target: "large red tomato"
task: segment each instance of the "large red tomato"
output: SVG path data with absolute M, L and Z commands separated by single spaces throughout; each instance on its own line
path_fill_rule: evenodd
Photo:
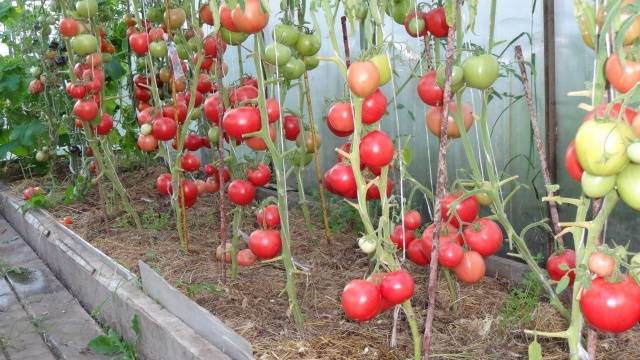
M 327 114 L 327 123 L 330 130 L 336 135 L 342 137 L 349 136 L 354 130 L 353 106 L 348 102 L 337 102 L 331 106 Z
M 246 180 L 235 180 L 229 183 L 228 189 L 228 193 L 229 199 L 234 204 L 242 206 L 250 204 L 253 200 L 255 196 L 256 190 L 255 186 L 250 182 Z
M 343 290 L 341 297 L 341 303 L 347 317 L 354 321 L 367 321 L 372 319 L 380 312 L 382 304 L 382 297 L 379 287 L 374 283 L 364 280 L 357 279 L 349 282 Z
M 567 272 L 570 280 L 570 284 L 573 284 L 575 277 L 576 256 L 573 250 L 568 249 L 556 253 L 550 256 L 547 261 L 546 266 L 550 278 L 555 281 L 559 281 Z M 567 269 L 562 269 L 565 265 Z
M 380 199 L 380 194 L 379 187 L 376 185 L 378 184 L 374 184 L 368 188 L 366 194 L 366 200 L 376 200 Z M 386 183 L 386 196 L 388 197 L 391 195 L 392 191 L 392 182 L 390 178 L 389 178 Z
M 378 121 L 382 118 L 386 111 L 387 105 L 387 100 L 383 92 L 378 89 L 374 93 L 370 95 L 365 98 L 362 104 L 362 124 L 372 124 Z
M 640 318 L 640 288 L 631 276 L 626 275 L 622 281 L 618 282 L 610 282 L 603 278 L 599 277 L 593 280 L 589 288 L 583 290 L 580 299 L 580 308 L 587 322 L 594 328 L 604 332 L 619 333 L 630 329 L 637 323 Z
M 284 135 L 287 140 L 291 141 L 295 141 L 300 133 L 300 125 L 299 118 L 292 114 L 286 114 L 283 119 L 283 125 Z
M 447 37 L 448 33 L 448 25 L 446 21 L 446 17 L 445 12 L 443 7 L 438 7 L 426 13 L 425 13 L 424 17 L 428 31 L 432 34 L 432 36 L 440 38 Z
M 276 204 L 271 204 L 257 211 L 256 215 L 256 219 L 259 225 L 264 228 L 275 228 L 280 225 L 280 221 L 279 210 Z
M 156 150 L 158 145 L 158 141 L 157 140 L 154 136 L 149 134 L 149 135 L 140 134 L 137 140 L 138 147 L 143 151 L 146 152 L 152 152 Z
M 456 200 L 461 197 L 462 193 L 456 193 L 454 194 L 449 194 L 445 196 L 440 200 L 441 212 L 443 221 L 447 221 L 456 227 L 461 226 L 460 221 L 463 223 L 468 223 L 474 220 L 477 216 L 480 210 L 480 204 L 475 196 L 469 196 L 460 202 L 455 209 L 449 209 L 449 205 Z
M 247 178 L 252 184 L 258 187 L 266 185 L 271 179 L 272 175 L 270 170 L 268 166 L 261 162 L 255 168 L 253 167 L 247 168 L 246 172 Z
M 200 159 L 195 155 L 191 152 L 187 152 L 182 156 L 181 161 L 181 167 L 184 171 L 191 172 L 199 170 L 200 166 Z
M 615 89 L 621 93 L 626 93 L 637 84 L 640 82 L 640 61 L 633 61 L 628 57 L 625 58 L 625 65 L 622 64 L 617 54 L 613 53 L 608 59 L 605 66 L 605 72 L 607 79 Z
M 221 4 L 219 8 L 219 10 L 220 22 L 223 27 L 232 32 L 237 32 L 240 30 L 238 30 L 233 22 L 231 14 L 231 9 L 225 4 Z
M 482 256 L 478 253 L 474 251 L 465 251 L 462 261 L 454 269 L 457 278 L 464 283 L 469 284 L 477 283 L 484 277 L 486 270 L 486 265 L 484 260 Z
M 323 183 L 329 192 L 351 199 L 355 199 L 357 196 L 357 192 L 355 179 L 353 171 L 350 165 L 341 163 L 337 163 L 324 174 Z
M 260 113 L 258 109 L 254 107 L 246 106 L 229 110 L 225 114 L 222 120 L 222 125 L 225 132 L 230 136 L 238 140 L 242 140 L 244 134 L 247 134 L 259 131 L 261 127 Z
M 264 229 L 254 230 L 250 235 L 248 243 L 249 247 L 258 259 L 272 259 L 280 253 L 282 243 L 280 233 L 278 230 Z
M 578 160 L 577 153 L 575 147 L 575 141 L 572 140 L 568 146 L 565 155 L 565 168 L 570 177 L 580 184 L 582 176 L 584 171 Z
M 218 49 L 219 47 L 223 54 L 226 49 L 227 44 L 218 36 L 207 36 L 203 42 L 203 51 L 205 56 L 212 58 L 216 58 L 218 55 Z
M 167 141 L 172 139 L 176 136 L 177 128 L 176 122 L 172 119 L 167 117 L 160 117 L 153 120 L 152 125 L 152 135 L 157 139 L 163 141 Z
M 379 286 L 382 297 L 388 302 L 394 305 L 402 303 L 409 299 L 413 296 L 415 285 L 413 278 L 409 273 L 403 270 L 395 271 L 385 274 Z
M 403 223 L 405 227 L 406 228 L 410 230 L 415 230 L 419 228 L 422 222 L 422 219 L 420 213 L 416 210 L 410 210 L 403 215 Z
M 437 75 L 435 70 L 432 70 L 423 75 L 419 81 L 417 87 L 417 91 L 419 96 L 422 101 L 428 105 L 433 106 L 441 106 L 443 102 L 443 95 L 444 91 L 437 85 L 436 80 Z
M 415 233 L 413 230 L 405 229 L 400 224 L 395 226 L 390 236 L 390 241 L 395 244 L 398 249 L 402 249 L 410 244 L 415 238 Z
M 232 106 L 237 106 L 245 102 L 257 99 L 258 97 L 258 92 L 257 88 L 250 85 L 244 85 L 239 87 L 232 90 L 229 95 L 229 101 Z
M 74 115 L 84 121 L 92 121 L 98 115 L 99 107 L 95 100 L 89 99 L 76 101 L 75 106 L 74 104 L 73 111 Z
M 493 255 L 502 248 L 503 240 L 502 232 L 497 223 L 488 218 L 479 218 L 466 227 L 463 232 L 463 236 L 464 240 L 470 249 L 477 252 L 484 257 Z
M 464 250 L 462 246 L 455 242 L 445 242 L 440 244 L 438 255 L 438 262 L 441 266 L 449 268 L 454 268 L 459 265 L 462 261 L 464 257 Z
M 214 94 L 210 96 L 205 100 L 204 105 L 204 113 L 206 118 L 210 121 L 215 124 L 219 124 L 220 116 L 225 112 L 224 106 L 222 102 L 218 93 L 214 93 Z
M 406 254 L 409 259 L 416 264 L 420 266 L 425 266 L 429 263 L 431 253 L 427 254 L 423 251 L 422 242 L 420 241 L 413 241 L 409 243 L 406 249 Z
M 375 167 L 383 167 L 389 165 L 393 158 L 395 152 L 393 142 L 386 133 L 380 130 L 373 130 L 363 137 L 359 147 L 361 160 L 363 164 Z
M 59 26 L 59 30 L 60 34 L 66 37 L 72 37 L 78 34 L 79 30 L 79 25 L 77 21 L 75 19 L 71 18 L 63 18 L 60 22 Z
M 139 56 L 146 55 L 149 49 L 149 35 L 145 32 L 138 32 L 129 36 L 129 44 L 131 49 Z

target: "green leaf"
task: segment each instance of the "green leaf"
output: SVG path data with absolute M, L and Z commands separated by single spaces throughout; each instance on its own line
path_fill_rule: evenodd
M 113 61 L 107 62 L 104 66 L 105 75 L 110 79 L 115 80 L 116 80 L 120 79 L 126 72 L 121 62 L 116 60 L 116 59 L 111 60 Z
M 408 146 L 407 146 L 403 148 L 403 160 L 406 165 L 408 165 L 411 163 L 412 159 L 412 152 L 410 147 Z
M 536 340 L 538 339 L 534 339 L 529 345 L 528 350 L 528 359 L 531 360 L 542 360 L 542 349 L 540 343 Z
M 556 294 L 560 294 L 561 293 L 568 287 L 570 280 L 568 275 L 564 275 L 558 283 L 555 290 Z
M 115 338 L 115 340 L 112 336 L 102 335 L 91 339 L 88 344 L 89 349 L 97 354 L 112 355 L 120 353 L 120 344 L 119 339 Z M 111 330 L 108 332 L 111 333 Z
M 141 331 L 140 328 L 140 323 L 139 318 L 137 314 L 135 314 L 132 319 L 131 322 L 131 327 L 134 332 L 137 336 L 140 336 Z
M 455 24 L 456 14 L 457 9 L 455 8 L 454 4 L 457 3 L 452 0 L 446 0 L 444 4 L 445 13 L 446 17 L 446 21 L 448 25 L 452 25 Z

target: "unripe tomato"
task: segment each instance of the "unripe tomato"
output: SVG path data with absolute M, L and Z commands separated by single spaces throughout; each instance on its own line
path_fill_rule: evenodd
M 376 65 L 369 61 L 358 61 L 351 64 L 347 72 L 347 82 L 351 91 L 357 96 L 364 98 L 374 93 L 380 85 L 380 73 Z
M 602 252 L 598 251 L 594 251 L 589 258 L 588 263 L 588 267 L 591 272 L 601 277 L 607 277 L 612 275 L 615 269 L 615 259 L 612 257 Z
M 300 32 L 294 27 L 290 25 L 280 23 L 274 26 L 272 35 L 274 40 L 278 43 L 285 45 L 289 47 L 294 47 L 300 36 Z
M 287 80 L 294 80 L 299 78 L 305 73 L 306 67 L 303 61 L 295 57 L 291 57 L 285 65 L 279 68 L 282 76 Z
M 631 129 L 627 123 L 623 122 L 617 122 L 606 120 L 594 120 L 582 123 L 576 134 L 575 140 L 576 150 L 580 164 L 585 171 L 597 176 L 607 176 L 614 175 L 619 172 L 628 164 L 629 160 L 626 154 L 626 149 L 628 145 L 634 137 Z
M 616 182 L 618 192 L 622 200 L 630 207 L 636 210 L 640 210 L 640 165 L 632 163 L 628 165 L 617 175 Z
M 272 65 L 282 66 L 286 64 L 291 58 L 291 50 L 286 46 L 279 43 L 275 43 L 268 45 L 264 48 L 264 52 L 263 57 L 264 61 Z
M 316 36 L 312 34 L 307 34 L 301 33 L 299 36 L 297 41 L 295 45 L 296 50 L 300 55 L 305 56 L 313 56 L 319 51 L 321 46 L 320 39 Z
M 186 17 L 186 13 L 183 8 L 177 7 L 177 8 L 165 10 L 164 15 L 164 20 L 165 24 L 168 23 L 171 29 L 177 29 L 181 27 L 185 23 Z
M 379 86 L 382 86 L 386 84 L 391 80 L 392 72 L 390 62 L 388 56 L 384 54 L 379 54 L 372 57 L 369 61 L 373 63 L 377 68 L 379 72 L 380 76 Z
M 607 194 L 614 189 L 616 181 L 616 175 L 608 176 L 599 176 L 593 175 L 587 172 L 583 172 L 581 179 L 582 190 L 586 196 L 593 198 L 599 198 L 603 197 Z
M 499 76 L 499 65 L 497 59 L 492 54 L 483 54 L 481 55 L 471 56 L 465 60 L 462 66 L 463 69 L 464 79 L 466 83 L 469 87 L 480 89 L 485 89 L 491 86 Z

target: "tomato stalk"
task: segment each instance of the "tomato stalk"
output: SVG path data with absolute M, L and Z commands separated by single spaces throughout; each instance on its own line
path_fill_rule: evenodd
M 239 243 L 240 233 L 240 226 L 242 222 L 243 211 L 242 207 L 238 206 L 233 210 L 232 231 L 232 245 L 230 250 L 231 254 L 231 277 L 236 279 L 238 272 L 237 251 Z M 223 262 L 226 262 L 226 250 L 227 249 L 223 248 L 223 256 L 222 258 Z

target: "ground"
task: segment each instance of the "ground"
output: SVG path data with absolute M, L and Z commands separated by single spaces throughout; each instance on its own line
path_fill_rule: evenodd
M 258 359 L 408 359 L 413 352 L 406 322 L 401 313 L 397 325 L 396 346 L 392 347 L 393 311 L 388 311 L 369 323 L 355 323 L 347 320 L 342 312 L 339 299 L 341 290 L 349 280 L 364 277 L 368 269 L 368 260 L 356 247 L 356 234 L 346 231 L 334 235 L 331 244 L 325 243 L 320 220 L 307 229 L 299 209 L 291 203 L 291 233 L 295 260 L 310 269 L 308 274 L 298 276 L 297 289 L 306 322 L 303 330 L 297 330 L 287 312 L 288 299 L 284 288 L 285 276 L 282 266 L 276 263 L 263 264 L 241 269 L 238 278 L 223 280 L 222 263 L 215 260 L 214 251 L 219 242 L 219 194 L 201 196 L 194 207 L 188 210 L 189 252 L 180 251 L 170 206 L 166 198 L 160 197 L 155 190 L 155 180 L 162 168 L 124 172 L 121 177 L 145 223 L 145 229 L 137 230 L 130 225 L 122 213 L 110 214 L 107 219 L 97 191 L 92 189 L 81 203 L 58 204 L 49 210 L 58 218 L 72 216 L 74 223 L 69 227 L 120 263 L 137 273 L 137 260 L 145 261 L 172 283 L 251 342 Z M 477 285 L 458 287 L 458 299 L 452 303 L 445 281 L 440 282 L 432 350 L 435 359 L 526 359 L 528 345 L 533 339 L 522 332 L 524 328 L 558 332 L 566 326 L 550 305 L 534 296 L 522 284 L 512 284 L 500 279 L 485 278 Z M 640 351 L 636 345 L 640 339 L 640 331 L 634 330 L 617 336 L 600 334 L 598 359 L 638 359 Z M 414 276 L 417 286 L 413 304 L 421 325 L 426 311 L 426 297 L 427 270 L 407 263 L 406 267 Z M 563 340 L 538 338 L 542 345 L 544 359 L 567 359 L 567 349 Z M 45 185 L 50 179 L 31 179 L 12 183 L 13 189 L 19 193 L 28 185 Z M 241 227 L 248 235 L 257 225 L 251 209 Z

